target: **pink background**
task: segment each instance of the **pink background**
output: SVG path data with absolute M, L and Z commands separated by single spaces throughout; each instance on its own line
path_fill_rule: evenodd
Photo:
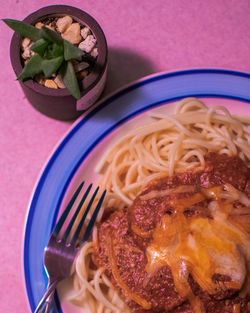
M 200 68 L 222 68 L 250 72 L 250 0 L 211 0 L 207 1 L 191 0 L 129 0 L 125 1 L 111 0 L 65 1 L 57 2 L 47 1 L 7 0 L 1 2 L 1 18 L 22 19 L 33 11 L 43 6 L 51 4 L 66 4 L 78 7 L 92 15 L 100 24 L 106 35 L 109 48 L 109 66 L 107 84 L 104 94 L 107 95 L 123 85 L 146 75 L 162 71 L 172 71 L 181 69 Z M 9 47 L 12 31 L 1 22 L 0 29 L 1 46 L 0 63 L 1 68 L 0 83 L 0 203 L 0 312 L 16 312 L 20 313 L 29 312 L 23 281 L 22 254 L 24 223 L 31 194 L 41 170 L 56 144 L 64 135 L 71 125 L 67 122 L 56 121 L 40 114 L 27 102 L 19 85 L 16 81 L 9 59 Z

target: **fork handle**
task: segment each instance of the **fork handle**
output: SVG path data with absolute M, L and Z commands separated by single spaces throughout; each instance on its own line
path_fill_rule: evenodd
M 42 312 L 46 313 L 49 313 L 50 311 L 50 310 L 54 296 L 55 288 L 54 291 L 50 292 L 52 293 L 50 294 L 45 302 L 45 310 Z
M 45 303 L 46 303 L 45 313 L 47 313 L 51 304 L 58 281 L 56 280 L 49 284 L 46 291 L 44 295 L 40 301 L 34 312 L 34 313 L 38 313 L 41 312 L 41 308 L 42 310 Z

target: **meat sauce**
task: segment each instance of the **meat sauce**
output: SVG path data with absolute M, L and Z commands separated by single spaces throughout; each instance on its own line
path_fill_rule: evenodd
M 250 171 L 238 157 L 231 157 L 210 153 L 205 156 L 205 169 L 201 171 L 190 171 L 176 174 L 172 177 L 165 177 L 150 182 L 129 208 L 118 210 L 105 217 L 98 227 L 98 241 L 95 250 L 95 262 L 98 267 L 104 267 L 107 275 L 115 287 L 119 289 L 120 293 L 132 312 L 139 313 L 157 312 L 180 313 L 194 313 L 198 312 L 215 313 L 227 312 L 232 313 L 249 313 L 249 286 L 244 293 L 240 291 L 244 288 L 246 272 L 244 278 L 239 278 L 237 273 L 231 277 L 222 269 L 223 273 L 211 272 L 205 261 L 207 256 L 204 256 L 204 242 L 200 241 L 199 249 L 196 254 L 197 264 L 189 250 L 188 244 L 193 245 L 192 240 L 188 242 L 187 237 L 203 223 L 207 226 L 214 218 L 213 211 L 210 204 L 224 188 L 227 184 L 250 197 Z M 231 211 L 236 212 L 240 210 L 244 211 L 244 219 L 239 219 L 237 226 L 249 232 L 249 210 L 248 205 L 240 203 L 236 198 L 230 205 L 225 205 L 228 219 Z M 214 244 L 225 252 L 234 251 L 231 242 L 223 241 L 211 235 L 206 227 L 208 244 Z M 189 271 L 184 272 L 187 276 L 181 283 L 175 274 L 175 268 L 181 259 L 189 260 L 181 265 L 176 273 L 181 273 L 181 266 L 193 264 Z M 174 244 L 176 255 L 180 254 L 182 258 L 174 259 L 164 251 Z M 237 231 L 230 231 L 225 227 L 221 230 L 236 240 L 240 241 Z M 176 233 L 182 233 L 183 237 L 179 237 L 178 249 L 173 239 Z M 245 263 L 239 258 L 238 262 L 242 263 L 244 273 Z M 202 274 L 206 269 L 211 277 Z M 202 230 L 199 234 L 199 238 L 203 235 Z M 207 196 L 208 190 L 212 196 Z M 187 241 L 187 246 L 181 244 Z M 197 275 L 199 269 L 202 275 Z M 234 280 L 233 276 L 237 277 L 236 282 Z M 197 240 L 197 236 L 193 239 Z

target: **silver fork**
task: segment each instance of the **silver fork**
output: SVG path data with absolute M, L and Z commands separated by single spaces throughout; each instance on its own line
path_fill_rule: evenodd
M 62 280 L 68 277 L 71 273 L 73 263 L 82 243 L 88 240 L 90 234 L 102 203 L 106 193 L 106 189 L 102 194 L 96 206 L 89 222 L 83 236 L 80 241 L 81 243 L 79 246 L 79 235 L 87 215 L 91 207 L 99 189 L 99 187 L 96 188 L 87 206 L 83 215 L 76 228 L 76 229 L 72 235 L 70 234 L 73 226 L 90 191 L 92 184 L 90 184 L 82 197 L 76 210 L 73 216 L 66 227 L 66 220 L 72 207 L 84 184 L 83 181 L 79 186 L 62 214 L 53 231 L 44 252 L 44 265 L 49 278 L 46 292 L 39 303 L 34 313 L 42 312 L 40 310 L 49 311 L 57 284 Z M 66 229 L 61 235 L 60 232 L 65 225 Z

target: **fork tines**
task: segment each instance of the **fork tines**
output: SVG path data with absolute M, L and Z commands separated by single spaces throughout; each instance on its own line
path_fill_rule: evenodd
M 78 225 L 74 226 L 75 230 L 70 241 L 71 244 L 76 244 L 78 238 L 82 243 L 88 240 L 90 234 L 93 227 L 99 211 L 105 196 L 107 190 L 104 190 L 93 212 L 82 239 L 79 236 L 89 211 L 94 201 L 99 190 L 99 187 L 97 187 L 94 192 L 82 216 Z M 57 237 L 61 230 L 71 210 L 85 182 L 82 182 L 77 189 L 74 194 L 60 218 L 52 234 L 53 237 Z M 92 187 L 92 184 L 90 184 L 85 192 L 82 197 L 73 216 L 69 222 L 67 227 L 62 236 L 62 240 L 66 242 L 69 238 L 72 228 L 75 223 L 77 219 L 81 214 L 81 210 Z

